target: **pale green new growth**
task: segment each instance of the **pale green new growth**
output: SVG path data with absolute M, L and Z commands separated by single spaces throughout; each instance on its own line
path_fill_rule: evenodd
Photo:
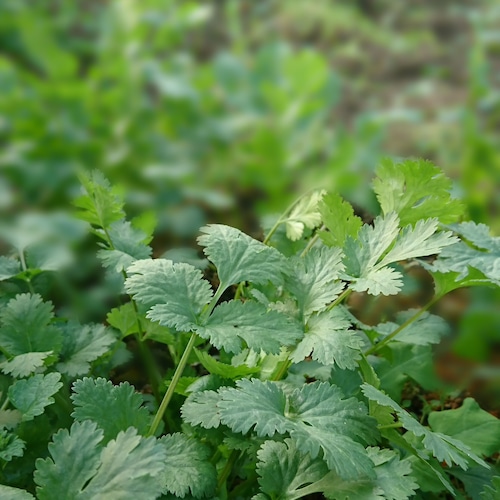
M 166 453 L 164 447 L 153 438 L 145 438 L 138 436 L 135 429 L 130 428 L 125 432 L 121 432 L 103 448 L 103 433 L 93 421 L 75 422 L 70 431 L 63 429 L 53 436 L 53 441 L 49 446 L 50 458 L 36 460 L 35 482 L 38 486 L 37 493 L 39 500 L 91 500 L 95 499 L 118 500 L 137 500 L 137 498 L 157 498 L 164 488 L 160 476 L 165 470 Z
M 133 425 L 139 433 L 144 434 L 150 422 L 150 416 L 148 410 L 142 405 L 143 399 L 128 382 L 124 382 L 117 386 L 113 385 L 111 381 L 101 378 L 93 379 L 86 377 L 76 381 L 73 385 L 73 393 L 71 397 L 75 408 L 72 415 L 77 421 L 92 420 L 104 431 L 104 443 L 116 437 L 120 431 L 124 431 Z
M 243 341 L 252 349 L 258 351 L 262 350 L 267 353 L 279 353 L 281 346 L 294 344 L 297 340 L 303 336 L 303 331 L 299 323 L 286 316 L 275 311 L 267 311 L 265 307 L 258 303 L 248 301 L 243 303 L 238 301 L 224 302 L 216 308 L 204 325 L 192 327 L 200 337 L 210 340 L 211 344 L 218 348 L 237 354 L 243 349 Z
M 22 413 L 22 421 L 28 421 L 43 413 L 46 406 L 54 403 L 53 395 L 62 387 L 61 376 L 59 373 L 50 373 L 46 375 L 38 374 L 26 379 L 18 380 L 9 387 L 8 393 L 8 397 L 13 406 Z
M 258 284 L 263 284 L 269 281 L 275 284 L 283 283 L 283 273 L 286 269 L 285 258 L 276 249 L 269 247 L 234 228 L 217 224 L 212 224 L 201 228 L 202 235 L 198 239 L 198 244 L 204 248 L 204 252 L 208 259 L 216 266 L 220 282 L 220 286 L 223 291 L 231 285 L 245 281 L 249 281 Z
M 378 403 L 383 406 L 388 406 L 394 410 L 403 426 L 418 437 L 422 437 L 422 442 L 425 448 L 432 452 L 435 457 L 440 461 L 445 461 L 450 468 L 454 463 L 466 471 L 469 459 L 485 467 L 489 467 L 484 461 L 471 452 L 470 448 L 463 444 L 463 443 L 444 434 L 433 432 L 422 425 L 388 396 L 372 386 L 364 383 L 361 387 L 366 397 Z
M 462 202 L 451 198 L 450 192 L 452 185 L 451 180 L 447 178 L 441 170 L 428 161 L 422 160 L 406 160 L 402 162 L 395 162 L 389 159 L 384 159 L 376 171 L 377 176 L 373 183 L 374 189 L 383 212 L 386 215 L 395 211 L 398 215 L 402 226 L 413 224 L 421 219 L 436 218 L 442 223 L 452 223 L 457 221 L 463 212 Z
M 359 217 L 355 216 L 352 206 L 335 193 L 328 193 L 323 198 L 319 205 L 319 209 L 323 219 L 323 223 L 329 231 L 321 231 L 320 235 L 325 244 L 330 246 L 343 248 L 347 236 L 355 238 L 362 225 L 362 221 Z
M 218 361 L 204 351 L 195 350 L 196 354 L 200 362 L 209 373 L 220 376 L 225 378 L 234 379 L 243 377 L 254 374 L 260 371 L 260 369 L 257 365 L 252 367 L 245 364 L 231 365 L 224 363 Z
M 211 450 L 201 442 L 180 433 L 176 433 L 161 437 L 160 442 L 165 448 L 167 457 L 165 463 L 165 469 L 162 474 L 163 479 L 165 486 L 164 491 L 174 494 L 178 497 L 184 498 L 189 493 L 195 498 L 204 498 L 214 494 L 217 481 L 217 474 L 214 465 L 210 462 Z
M 305 228 L 313 229 L 321 224 L 321 215 L 319 209 L 319 204 L 325 194 L 324 190 L 311 192 L 311 194 L 303 197 L 293 208 L 284 220 L 286 231 L 286 236 L 293 241 L 299 240 L 303 235 Z
M 340 249 L 323 247 L 321 248 L 313 248 L 303 257 L 295 256 L 290 259 L 290 274 L 286 279 L 287 288 L 296 298 L 302 315 L 307 317 L 314 312 L 322 310 L 336 298 L 342 290 L 344 286 L 339 277 L 344 268 L 342 261 L 343 254 Z
M 125 283 L 126 290 L 139 302 L 147 306 L 149 310 L 147 315 L 151 320 L 159 322 L 161 325 L 175 328 L 181 331 L 191 330 L 199 323 L 202 310 L 211 299 L 213 294 L 209 282 L 203 279 L 201 271 L 187 264 L 177 263 L 164 259 L 137 261 L 128 268 L 129 277 Z
M 341 369 L 355 369 L 360 356 L 360 350 L 363 345 L 363 340 L 357 331 L 349 329 L 351 325 L 342 312 L 337 309 L 333 309 L 312 316 L 309 320 L 307 325 L 308 327 L 303 339 L 299 343 L 296 348 L 291 357 L 292 361 L 299 362 L 309 355 L 314 359 L 325 365 L 336 365 Z

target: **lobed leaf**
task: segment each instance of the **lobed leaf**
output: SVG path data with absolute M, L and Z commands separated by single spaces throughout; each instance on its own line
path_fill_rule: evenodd
M 236 229 L 225 225 L 211 224 L 201 228 L 202 235 L 198 239 L 198 243 L 204 248 L 204 252 L 208 259 L 216 266 L 222 289 L 226 289 L 230 285 L 248 281 L 258 284 L 264 284 L 270 281 L 275 284 L 283 283 L 283 271 L 286 267 L 285 257 L 274 248 L 267 246 Z
M 0 368 L 3 373 L 8 374 L 15 378 L 21 378 L 26 377 L 34 373 L 44 365 L 47 358 L 52 355 L 52 351 L 48 351 L 46 352 L 33 352 L 19 355 L 14 357 L 9 360 L 0 363 Z
M 284 221 L 286 230 L 286 235 L 290 240 L 295 241 L 299 240 L 303 235 L 305 228 L 313 229 L 321 224 L 321 215 L 318 206 L 326 191 L 313 191 L 312 193 L 301 198 L 291 211 Z
M 192 327 L 200 337 L 207 339 L 216 347 L 232 353 L 239 353 L 243 348 L 243 340 L 248 347 L 257 351 L 261 350 L 267 353 L 278 354 L 282 345 L 292 345 L 303 335 L 303 331 L 299 323 L 276 311 L 269 311 L 262 305 L 253 301 L 242 302 L 233 300 L 229 302 L 225 302 L 216 307 L 206 322 L 201 326 Z
M 4 256 L 0 256 L 0 282 L 12 278 L 22 272 L 20 262 L 14 259 Z
M 23 456 L 26 443 L 13 433 L 9 433 L 6 429 L 0 429 L 0 459 L 6 462 L 10 461 L 14 458 Z
M 75 407 L 72 416 L 78 421 L 92 420 L 103 430 L 105 443 L 116 437 L 120 431 L 124 431 L 131 427 L 135 427 L 140 434 L 146 433 L 150 420 L 149 410 L 142 405 L 143 399 L 128 382 L 124 382 L 117 386 L 113 385 L 111 381 L 101 378 L 93 379 L 86 377 L 74 382 L 73 387 L 74 392 L 71 397 Z
M 125 283 L 125 289 L 139 302 L 149 308 L 147 315 L 151 320 L 159 322 L 161 325 L 182 330 L 192 331 L 199 322 L 201 313 L 206 304 L 211 300 L 213 294 L 209 282 L 203 279 L 201 271 L 187 264 L 177 263 L 163 259 L 137 261 L 128 268 L 129 277 Z

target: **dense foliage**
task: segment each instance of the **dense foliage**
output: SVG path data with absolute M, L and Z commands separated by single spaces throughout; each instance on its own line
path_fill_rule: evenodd
M 198 243 L 205 257 L 184 251 L 152 259 L 153 218 L 148 214 L 127 220 L 122 194 L 98 172 L 80 175 L 84 193 L 75 199 L 77 221 L 60 214 L 26 216 L 1 232 L 10 246 L 0 261 L 2 288 L 0 339 L 1 358 L 0 458 L 2 462 L 0 493 L 2 498 L 23 499 L 214 498 L 295 499 L 318 493 L 329 499 L 378 499 L 437 498 L 447 492 L 484 500 L 498 497 L 499 470 L 494 458 L 500 448 L 500 422 L 468 397 L 458 409 L 440 411 L 440 405 L 430 403 L 423 413 L 405 407 L 407 384 L 433 390 L 435 382 L 431 366 L 434 346 L 448 333 L 447 321 L 428 311 L 442 298 L 459 287 L 500 286 L 499 263 L 500 242 L 483 223 L 460 222 L 464 206 L 450 194 L 451 182 L 433 164 L 421 160 L 383 161 L 372 184 L 381 212 L 372 222 L 364 222 L 338 194 L 313 191 L 303 195 L 279 217 L 265 220 L 265 240 L 259 241 L 230 226 L 212 223 L 201 228 Z M 101 312 L 110 296 L 120 297 L 122 303 L 108 309 L 106 322 L 79 322 L 68 296 L 57 309 L 43 295 L 57 287 L 72 291 L 67 268 L 75 265 L 75 245 L 90 231 L 100 247 L 96 253 L 107 273 L 105 281 L 78 300 L 106 300 L 93 313 Z M 353 296 L 392 300 L 381 323 L 365 324 L 349 305 Z M 412 271 L 419 266 L 432 281 L 425 304 L 404 308 L 422 291 Z M 141 371 L 146 382 L 133 387 L 132 369 Z

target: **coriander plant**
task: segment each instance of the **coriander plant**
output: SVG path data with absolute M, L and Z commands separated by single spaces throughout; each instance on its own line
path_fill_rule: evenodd
M 429 387 L 433 348 L 449 330 L 446 320 L 428 311 L 445 295 L 461 287 L 500 285 L 500 239 L 491 236 L 486 225 L 460 221 L 462 204 L 450 195 L 451 181 L 429 162 L 419 160 L 383 161 L 372 184 L 381 209 L 371 224 L 363 222 L 337 193 L 308 192 L 268 227 L 263 243 L 229 226 L 211 224 L 201 228 L 198 243 L 207 258 L 183 261 L 152 257 L 153 218 L 146 216 L 126 220 L 123 197 L 98 173 L 81 177 L 85 194 L 75 201 L 78 214 L 99 241 L 98 256 L 123 303 L 111 309 L 104 323 L 84 324 L 55 311 L 35 277 L 60 270 L 43 264 L 43 259 L 25 259 L 30 246 L 11 243 L 10 254 L 1 258 L 2 297 L 0 318 L 1 384 L 0 497 L 7 499 L 219 499 L 290 500 L 302 498 L 373 499 L 443 498 L 448 494 L 483 499 L 499 498 L 500 472 L 494 457 L 500 449 L 500 422 L 468 397 L 459 409 L 440 411 L 434 406 L 419 414 L 405 407 L 404 388 L 411 384 Z M 355 296 L 380 300 L 380 296 L 393 297 L 392 306 L 380 321 L 369 325 L 350 307 Z M 412 268 L 423 267 L 434 284 L 426 303 L 405 309 L 397 298 L 410 296 Z M 116 370 L 130 358 L 130 351 L 137 355 L 151 390 L 116 381 Z M 165 353 L 166 363 L 158 359 L 157 349 Z M 38 246 L 50 245 L 41 235 Z

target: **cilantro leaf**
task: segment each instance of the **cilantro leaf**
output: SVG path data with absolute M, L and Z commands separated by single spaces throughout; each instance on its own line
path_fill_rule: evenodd
M 28 421 L 43 413 L 45 407 L 55 402 L 53 396 L 62 387 L 61 376 L 59 373 L 50 373 L 46 375 L 39 374 L 26 379 L 17 380 L 8 388 L 8 397 L 14 407 L 18 409 L 22 414 L 22 421 Z
M 0 485 L 0 497 L 5 499 L 12 500 L 35 500 L 35 498 L 28 492 L 24 490 L 16 488 L 3 485 Z
M 344 267 L 341 261 L 342 257 L 342 253 L 340 249 L 334 248 L 323 247 L 321 248 L 313 248 L 303 257 L 294 256 L 290 260 L 290 267 L 293 271 L 287 276 L 286 281 L 287 289 L 297 298 L 302 315 L 307 316 L 314 312 L 323 310 L 325 306 L 333 301 L 339 294 L 342 291 L 343 285 L 339 279 L 340 272 L 343 271 Z
M 378 403 L 383 406 L 387 406 L 393 409 L 396 413 L 401 423 L 407 430 L 412 432 L 415 436 L 424 438 L 422 442 L 425 448 L 432 452 L 435 457 L 441 462 L 445 461 L 448 466 L 456 464 L 465 470 L 468 468 L 468 459 L 488 468 L 489 466 L 472 452 L 469 447 L 463 444 L 462 442 L 444 434 L 433 432 L 422 425 L 388 396 L 372 386 L 364 383 L 361 387 L 366 397 Z
M 295 241 L 299 240 L 302 236 L 305 228 L 313 229 L 321 224 L 321 215 L 319 211 L 318 206 L 326 191 L 315 191 L 301 198 L 297 204 L 292 209 L 287 217 L 282 221 L 285 223 L 286 235 L 290 240 Z
M 210 461 L 211 453 L 210 449 L 202 443 L 181 433 L 177 433 L 164 436 L 158 441 L 165 447 L 167 457 L 165 463 L 165 469 L 162 474 L 165 486 L 165 490 L 176 495 L 178 497 L 183 497 L 190 493 L 193 497 L 198 498 L 209 496 L 214 494 L 217 481 L 217 475 L 215 467 Z
M 34 352 L 18 355 L 9 360 L 0 363 L 0 368 L 3 373 L 12 375 L 15 378 L 21 378 L 26 377 L 34 373 L 45 364 L 45 360 L 52 354 L 51 350 L 46 352 Z
M 150 415 L 148 410 L 142 405 L 143 399 L 127 381 L 115 387 L 112 382 L 101 378 L 93 379 L 86 377 L 74 382 L 73 387 L 74 392 L 71 397 L 75 407 L 72 416 L 78 421 L 90 420 L 97 423 L 104 433 L 105 442 L 116 437 L 120 431 L 124 431 L 132 426 L 136 428 L 140 434 L 145 433 L 150 422 Z
M 162 325 L 175 328 L 179 330 L 192 330 L 199 321 L 199 317 L 204 307 L 212 298 L 212 292 L 209 282 L 203 279 L 201 271 L 187 264 L 177 263 L 163 259 L 137 261 L 128 268 L 129 277 L 124 284 L 128 293 L 132 294 L 136 300 L 150 308 L 146 316 L 152 320 L 158 322 Z
M 322 217 L 323 223 L 329 231 L 321 231 L 320 236 L 326 245 L 343 248 L 347 237 L 355 238 L 359 231 L 362 225 L 362 221 L 359 217 L 355 216 L 352 206 L 335 193 L 328 193 L 323 198 L 319 205 L 319 209 Z
M 19 294 L 14 299 L 10 300 L 0 315 L 1 324 L 0 331 L 0 347 L 9 354 L 14 356 L 31 352 L 43 352 L 50 351 L 59 352 L 61 344 L 61 335 L 58 329 L 50 324 L 53 318 L 53 305 L 49 302 L 43 302 L 41 297 L 37 294 Z
M 435 431 L 444 433 L 459 440 L 471 448 L 474 453 L 481 456 L 490 456 L 499 451 L 500 451 L 500 420 L 489 413 L 481 409 L 477 402 L 472 398 L 466 398 L 461 407 L 453 410 L 446 410 L 438 412 L 431 412 L 429 416 L 429 425 Z
M 110 184 L 100 171 L 94 171 L 88 174 L 82 172 L 79 176 L 80 181 L 87 193 L 74 201 L 74 205 L 78 208 L 77 216 L 95 226 L 102 228 L 107 228 L 113 223 L 125 217 L 123 206 L 124 205 L 123 198 L 118 192 L 116 188 L 112 188 Z
M 342 369 L 353 369 L 357 367 L 357 361 L 360 357 L 360 349 L 363 345 L 363 341 L 358 332 L 354 330 L 349 329 L 351 325 L 342 312 L 337 309 L 333 309 L 311 317 L 308 322 L 308 327 L 303 339 L 299 343 L 290 358 L 296 363 L 300 362 L 307 356 L 311 355 L 313 359 L 318 361 L 324 365 L 329 365 L 336 364 Z
M 157 498 L 161 492 L 162 486 L 159 476 L 164 470 L 165 452 L 164 447 L 153 438 L 144 438 L 137 435 L 135 429 L 130 428 L 125 432 L 120 432 L 115 440 L 111 440 L 105 447 L 102 446 L 103 434 L 93 421 L 74 422 L 70 431 L 62 429 L 54 435 L 53 442 L 48 445 L 51 458 L 37 459 L 34 478 L 37 485 L 37 495 L 40 500 L 51 500 L 55 498 L 62 500 L 104 498 L 111 500 L 134 500 L 138 498 Z
M 492 479 L 492 483 L 491 486 L 487 486 L 481 494 L 480 498 L 482 499 L 480 500 L 496 500 L 499 498 L 500 492 L 500 476 L 497 476 Z
M 199 425 L 206 429 L 217 428 L 221 424 L 219 410 L 217 406 L 220 400 L 220 395 L 217 391 L 207 390 L 191 394 L 184 403 L 181 409 L 181 413 L 184 421 L 194 426 Z
M 0 459 L 6 461 L 11 461 L 15 457 L 22 457 L 24 453 L 25 446 L 25 442 L 18 437 L 14 434 L 10 433 L 4 429 L 0 429 Z
M 137 314 L 132 302 L 129 302 L 118 307 L 111 309 L 106 318 L 107 323 L 122 333 L 122 338 L 135 333 L 138 333 L 139 329 L 137 322 Z
M 267 246 L 236 229 L 231 227 L 217 224 L 211 224 L 201 228 L 202 235 L 198 239 L 198 243 L 204 247 L 204 252 L 208 259 L 216 266 L 222 289 L 226 289 L 230 285 L 248 281 L 258 284 L 264 284 L 270 281 L 275 284 L 279 284 L 283 282 L 282 270 L 286 265 L 285 257 L 274 248 Z
M 109 347 L 117 341 L 107 328 L 102 325 L 92 324 L 81 325 L 75 322 L 66 324 L 64 329 L 63 344 L 60 355 L 60 360 L 56 366 L 59 371 L 72 377 L 85 374 L 89 371 L 91 362 L 95 360 L 108 351 Z
M 463 214 L 463 207 L 460 201 L 451 198 L 450 191 L 452 187 L 452 183 L 441 170 L 430 162 L 422 160 L 406 160 L 402 162 L 395 162 L 389 159 L 384 159 L 376 171 L 377 176 L 373 183 L 374 189 L 383 212 L 385 215 L 396 211 L 403 226 L 414 223 L 424 218 L 435 217 L 442 223 L 453 223 Z
M 21 267 L 20 262 L 16 260 L 5 256 L 0 256 L 0 282 L 11 278 L 21 273 Z
M 303 331 L 299 323 L 276 311 L 268 310 L 262 305 L 253 301 L 242 302 L 233 300 L 229 302 L 225 302 L 216 307 L 211 315 L 203 326 L 193 326 L 200 337 L 207 339 L 217 348 L 222 348 L 228 352 L 238 353 L 243 349 L 242 339 L 252 349 L 257 351 L 262 350 L 267 353 L 278 354 L 282 345 L 293 345 L 298 338 L 303 337 Z
M 310 453 L 311 458 L 316 458 L 321 450 L 328 467 L 337 471 L 343 478 L 353 478 L 362 475 L 373 476 L 372 465 L 359 441 L 370 442 L 378 436 L 373 420 L 367 415 L 364 405 L 353 398 L 345 400 L 339 389 L 326 383 L 314 382 L 294 391 L 287 396 L 280 387 L 268 381 L 242 379 L 235 384 L 238 387 L 220 390 L 220 400 L 217 404 L 222 422 L 236 432 L 246 433 L 253 427 L 259 437 L 288 433 L 295 440 L 300 451 Z
M 130 222 L 123 220 L 112 223 L 108 230 L 108 235 L 113 248 L 99 250 L 97 254 L 102 261 L 104 267 L 114 269 L 117 273 L 127 269 L 134 261 L 149 258 L 152 252 L 151 248 L 142 242 L 146 236 L 141 230 L 134 228 Z
M 325 463 L 320 459 L 311 459 L 309 454 L 299 453 L 293 440 L 286 438 L 284 442 L 266 441 L 257 452 L 258 461 L 257 466 L 258 480 L 262 491 L 268 494 L 270 498 L 278 498 L 282 500 L 291 500 L 303 497 L 300 489 L 319 480 L 329 472 Z
M 218 361 L 204 351 L 195 350 L 195 352 L 200 362 L 207 371 L 212 374 L 218 375 L 225 378 L 235 379 L 254 374 L 260 371 L 260 368 L 256 366 L 251 367 L 245 364 L 235 365 L 230 365 Z

